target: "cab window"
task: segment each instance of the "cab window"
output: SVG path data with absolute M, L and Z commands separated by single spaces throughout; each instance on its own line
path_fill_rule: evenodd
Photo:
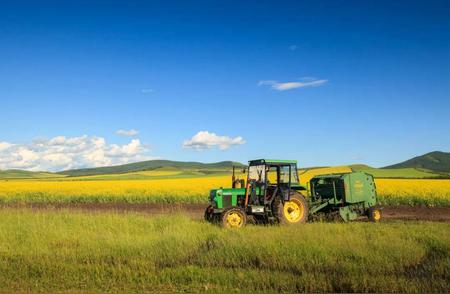
M 280 169 L 280 183 L 289 183 L 289 172 L 291 172 L 291 177 L 290 179 L 291 183 L 299 183 L 298 174 L 295 163 L 291 165 L 289 166 L 290 165 L 282 166 Z
M 267 173 L 267 179 L 270 184 L 276 185 L 278 183 L 277 168 L 276 166 L 272 166 L 268 168 Z

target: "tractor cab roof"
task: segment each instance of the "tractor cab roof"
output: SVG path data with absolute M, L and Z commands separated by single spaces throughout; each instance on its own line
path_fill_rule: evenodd
M 297 164 L 297 161 L 295 160 L 283 160 L 265 159 L 256 159 L 258 160 L 253 160 L 249 161 L 249 166 L 254 165 L 266 165 L 264 164 L 271 165 L 286 165 Z

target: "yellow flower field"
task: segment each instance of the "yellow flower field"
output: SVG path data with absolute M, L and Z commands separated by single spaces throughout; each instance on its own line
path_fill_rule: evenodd
M 41 203 L 48 202 L 109 202 L 113 201 L 163 203 L 173 203 L 177 202 L 188 203 L 199 203 L 207 201 L 208 193 L 210 189 L 229 186 L 231 181 L 229 176 L 218 176 L 214 177 L 177 178 L 169 179 L 139 180 L 82 180 L 76 181 L 72 179 L 67 181 L 63 180 L 53 181 L 27 180 L 20 180 L 0 181 L 0 202 L 37 202 Z
M 230 187 L 231 181 L 229 174 L 218 176 L 177 178 L 142 180 L 88 180 L 71 178 L 71 180 L 6 180 L 0 181 L 0 203 L 15 202 L 33 203 L 86 202 L 112 202 L 119 201 L 133 203 L 206 203 L 210 189 L 222 187 Z M 450 206 L 450 180 L 442 179 L 375 179 L 380 202 L 384 204 L 406 204 L 415 205 L 420 204 Z
M 375 179 L 378 195 L 384 200 L 389 200 L 389 198 L 394 198 L 402 200 L 401 203 L 408 204 L 414 204 L 421 203 L 429 205 L 442 205 L 440 204 L 450 205 L 450 179 Z

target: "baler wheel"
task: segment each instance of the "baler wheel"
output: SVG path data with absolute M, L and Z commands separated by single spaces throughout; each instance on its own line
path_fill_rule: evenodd
M 378 222 L 380 221 L 382 216 L 381 211 L 378 207 L 371 207 L 367 210 L 367 214 L 369 221 L 374 222 Z
M 222 222 L 222 226 L 228 228 L 240 228 L 246 225 L 247 219 L 247 215 L 242 209 L 235 207 L 228 209 L 223 212 L 221 218 Z

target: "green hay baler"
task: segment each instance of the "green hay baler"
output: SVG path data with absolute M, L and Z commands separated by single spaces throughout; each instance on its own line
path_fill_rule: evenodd
M 377 202 L 377 196 L 375 183 L 372 175 L 362 172 L 347 173 L 323 175 L 318 175 L 310 180 L 310 193 L 311 195 L 309 213 L 310 213 L 310 219 L 321 219 L 340 218 L 345 221 L 355 220 L 359 215 L 366 215 L 372 221 L 379 221 L 381 218 L 381 210 L 376 206 Z

